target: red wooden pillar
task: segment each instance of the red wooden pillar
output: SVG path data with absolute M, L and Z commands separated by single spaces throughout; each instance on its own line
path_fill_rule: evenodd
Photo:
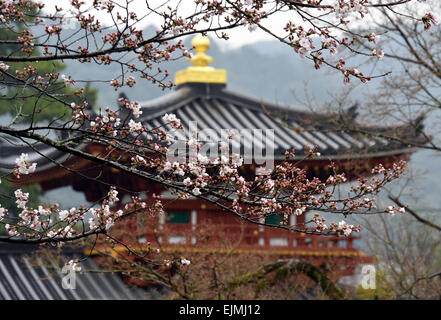
M 301 224 L 305 223 L 305 218 L 306 212 L 298 216 L 296 216 L 296 224 Z

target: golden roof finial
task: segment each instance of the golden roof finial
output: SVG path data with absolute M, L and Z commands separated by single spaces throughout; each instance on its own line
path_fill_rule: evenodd
M 210 45 L 210 41 L 208 37 L 201 35 L 203 34 L 199 34 L 194 37 L 192 41 L 192 45 L 195 49 L 196 53 L 196 55 L 190 59 L 189 60 L 193 62 L 194 66 L 200 67 L 204 67 L 209 65 L 207 64 L 214 61 L 214 59 L 213 59 L 204 53 L 208 50 L 208 49 Z
M 192 45 L 195 49 L 196 53 L 193 57 L 189 59 L 194 65 L 176 73 L 175 77 L 175 81 L 176 85 L 192 82 L 193 83 L 219 83 L 223 84 L 226 83 L 226 70 L 222 69 L 218 70 L 208 65 L 208 63 L 215 61 L 209 56 L 205 53 L 208 49 L 210 45 L 210 41 L 208 37 L 199 34 L 194 37 L 192 41 Z

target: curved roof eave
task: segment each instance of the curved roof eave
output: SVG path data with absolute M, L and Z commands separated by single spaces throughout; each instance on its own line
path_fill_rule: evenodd
M 16 146 L 4 147 L 0 155 L 0 172 L 8 173 L 12 171 L 15 167 L 15 159 L 22 153 L 26 153 L 29 155 L 28 162 L 32 163 L 36 162 L 37 164 L 35 172 L 41 172 L 51 168 L 59 164 L 65 163 L 69 158 L 74 157 L 70 154 L 61 151 L 46 145 L 41 148 L 38 152 L 31 148 L 23 145 L 24 146 Z M 78 147 L 79 150 L 84 150 L 89 144 L 83 141 Z M 13 148 L 13 152 L 7 152 L 12 150 Z
M 147 120 L 172 111 L 186 104 L 190 101 L 197 98 L 210 98 L 208 97 L 220 98 L 233 101 L 245 108 L 262 110 L 262 106 L 275 111 L 280 111 L 292 113 L 298 113 L 307 116 L 309 112 L 302 110 L 300 110 L 288 104 L 277 104 L 232 90 L 225 87 L 225 85 L 193 83 L 179 86 L 176 90 L 161 97 L 152 100 L 140 102 L 142 112 L 144 112 L 140 119 Z M 204 90 L 207 88 L 211 88 L 208 90 Z
M 418 147 L 413 147 L 415 148 L 397 149 L 390 150 L 384 151 L 373 152 L 359 153 L 350 153 L 338 155 L 321 156 L 323 155 L 311 158 L 307 159 L 311 161 L 318 160 L 335 160 L 364 159 L 384 157 L 392 156 L 396 156 L 405 154 L 409 154 L 413 153 L 419 149 Z M 284 156 L 279 155 L 275 156 L 275 160 L 285 160 Z M 304 159 L 304 156 L 295 156 L 293 160 L 299 160 Z

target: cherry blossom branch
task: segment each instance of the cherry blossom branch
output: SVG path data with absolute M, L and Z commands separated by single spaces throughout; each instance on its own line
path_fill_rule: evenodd
M 439 226 L 426 219 L 423 218 L 412 209 L 411 209 L 407 206 L 404 205 L 398 198 L 391 195 L 389 195 L 388 198 L 401 207 L 406 207 L 406 211 L 410 213 L 415 219 L 424 224 L 439 231 L 441 231 L 441 226 Z

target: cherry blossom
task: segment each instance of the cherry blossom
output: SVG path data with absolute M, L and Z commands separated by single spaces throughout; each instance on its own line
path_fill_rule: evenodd
M 180 121 L 176 116 L 175 114 L 167 114 L 167 113 L 163 116 L 163 120 L 170 124 L 170 126 L 176 129 L 183 129 L 183 127 Z
M 378 51 L 375 49 L 372 50 L 372 55 L 376 56 L 379 60 L 382 60 L 383 56 L 384 58 L 384 54 L 383 50 L 378 50 Z
M 137 131 L 142 130 L 142 124 L 140 122 L 136 122 L 132 119 L 131 119 L 128 124 L 130 129 L 130 132 L 134 132 Z
M 15 162 L 17 167 L 14 171 L 15 175 L 20 178 L 20 174 L 29 175 L 27 174 L 33 173 L 36 169 L 36 163 L 30 163 L 27 161 L 29 156 L 25 153 L 22 153 L 20 157 L 16 158 Z

